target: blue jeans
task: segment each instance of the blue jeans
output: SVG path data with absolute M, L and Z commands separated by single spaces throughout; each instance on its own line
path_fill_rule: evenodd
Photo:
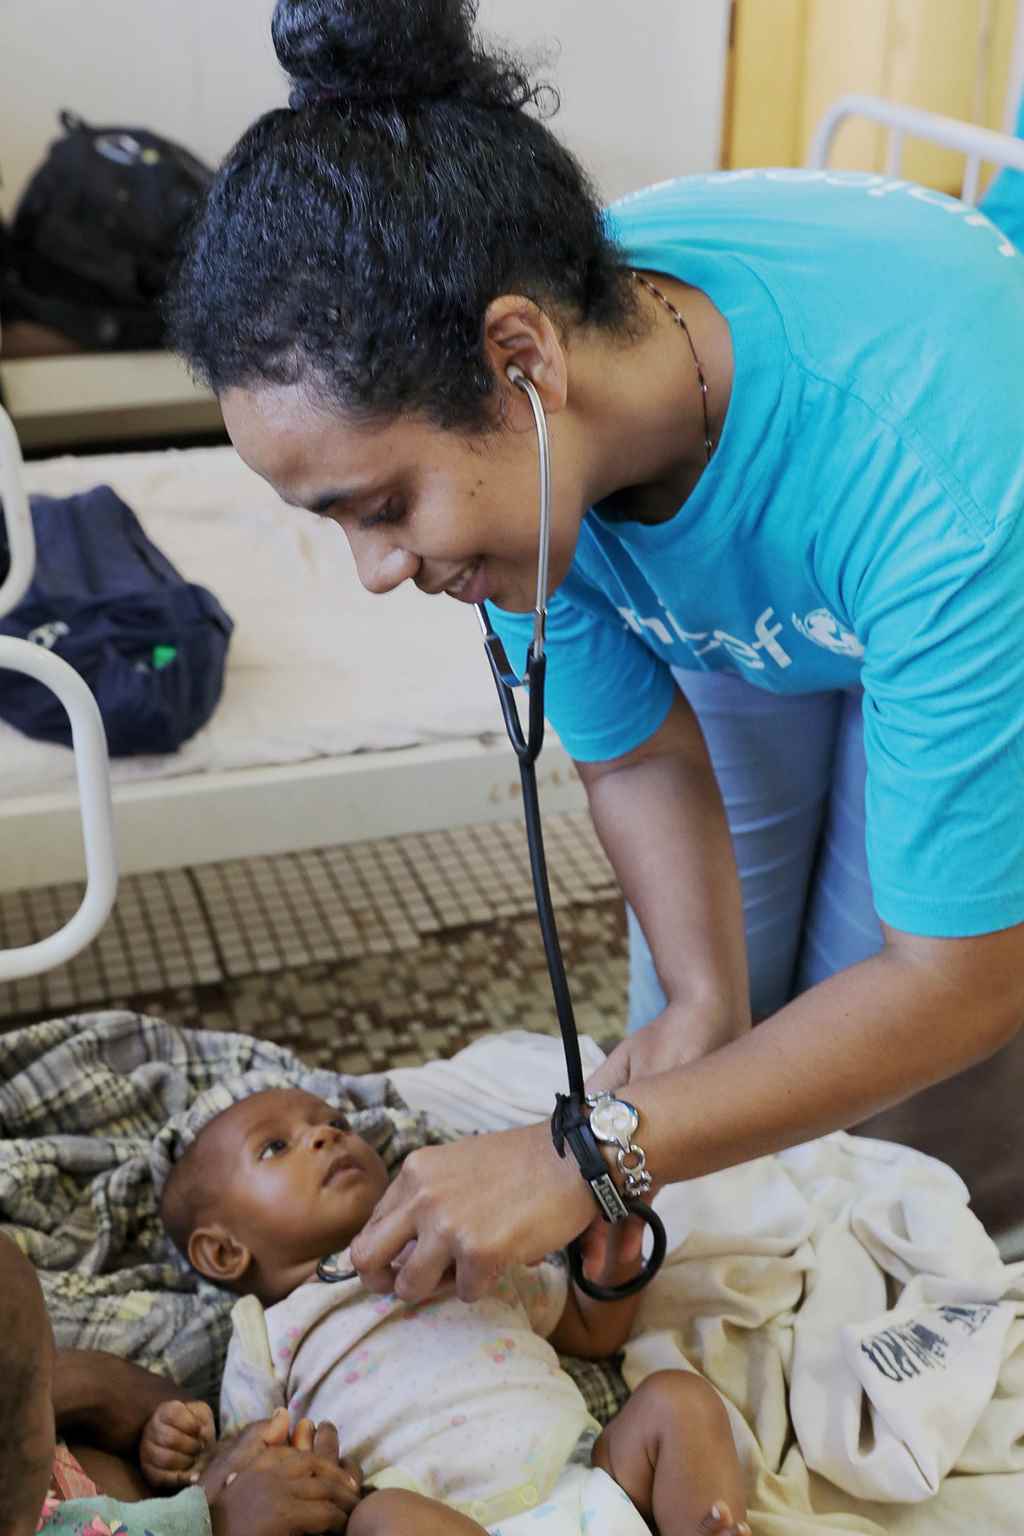
M 833 973 L 881 950 L 883 939 L 867 873 L 864 822 L 865 767 L 860 691 L 789 696 L 767 693 L 730 674 L 677 671 L 675 676 L 700 721 L 723 797 L 741 882 L 754 1019 L 773 1013 L 790 998 Z M 629 1030 L 641 1028 L 661 1011 L 666 1002 L 648 946 L 633 912 L 629 910 L 630 970 Z

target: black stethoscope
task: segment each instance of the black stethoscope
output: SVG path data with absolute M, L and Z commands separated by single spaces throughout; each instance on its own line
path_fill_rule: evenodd
M 508 379 L 526 394 L 532 407 L 538 440 L 540 520 L 533 636 L 527 655 L 524 679 L 514 674 L 501 641 L 493 629 L 483 603 L 475 605 L 508 736 L 519 763 L 530 863 L 537 911 L 565 1056 L 570 1092 L 559 1096 L 556 1114 L 577 1124 L 584 1118 L 585 1091 L 576 1024 L 559 941 L 547 874 L 535 765 L 544 740 L 545 641 L 551 513 L 549 436 L 543 405 L 535 387 L 519 367 L 513 365 L 508 368 Z M 618 1287 L 603 1287 L 585 1278 L 578 1238 L 569 1244 L 570 1271 L 578 1287 L 595 1299 L 612 1300 L 627 1296 L 647 1285 L 661 1265 L 666 1249 L 665 1230 L 657 1214 L 639 1198 L 626 1198 L 620 1204 L 645 1222 L 652 1234 L 652 1248 L 638 1276 Z M 529 695 L 527 728 L 524 732 L 514 694 L 516 686 L 525 686 Z
M 538 392 L 522 370 L 513 364 L 508 370 L 509 380 L 526 394 L 532 407 L 538 440 L 540 520 L 533 639 L 528 650 L 524 679 L 518 678 L 512 670 L 500 639 L 493 629 L 483 603 L 475 605 L 508 736 L 519 763 L 530 863 L 537 911 L 566 1061 L 569 1093 L 557 1095 L 556 1119 L 572 1127 L 585 1120 L 586 1098 L 577 1030 L 560 946 L 547 875 L 535 766 L 544 738 L 545 637 L 550 536 L 550 451 L 545 413 Z M 660 1267 L 666 1252 L 666 1235 L 660 1217 L 640 1198 L 614 1195 L 616 1207 L 639 1217 L 651 1231 L 652 1247 L 637 1276 L 617 1287 L 601 1286 L 585 1277 L 579 1238 L 569 1244 L 569 1267 L 576 1286 L 598 1300 L 618 1300 L 645 1287 Z M 356 1278 L 354 1271 L 341 1271 L 332 1259 L 323 1259 L 317 1267 L 318 1278 L 329 1284 Z M 514 694 L 516 686 L 525 686 L 529 696 L 527 729 L 524 733 Z

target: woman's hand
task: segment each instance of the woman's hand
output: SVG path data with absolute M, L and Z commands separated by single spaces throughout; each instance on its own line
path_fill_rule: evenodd
M 560 1161 L 546 1124 L 470 1137 L 449 1145 L 425 1148 L 410 1154 L 351 1249 L 351 1260 L 369 1290 L 395 1293 L 404 1301 L 417 1302 L 434 1293 L 445 1280 L 453 1277 L 458 1297 L 469 1302 L 487 1293 L 512 1263 L 531 1263 L 560 1248 L 587 1226 L 594 1214 L 593 1198 L 570 1155 Z
M 144 1428 L 139 1447 L 139 1463 L 144 1476 L 151 1487 L 161 1490 L 180 1489 L 195 1479 L 191 1476 L 215 1442 L 216 1434 L 212 1411 L 206 1402 L 172 1400 L 159 1405 L 151 1415 Z
M 613 1091 L 639 1079 L 652 1076 L 696 1061 L 730 1040 L 734 1032 L 721 1026 L 705 1027 L 681 1010 L 670 1005 L 645 1027 L 627 1036 L 612 1052 L 586 1083 L 586 1092 Z

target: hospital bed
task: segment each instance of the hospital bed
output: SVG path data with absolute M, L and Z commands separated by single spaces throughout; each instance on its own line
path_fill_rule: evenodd
M 286 506 L 228 447 L 52 459 L 23 466 L 25 490 L 64 497 L 106 482 L 134 509 L 148 534 L 186 577 L 210 587 L 235 621 L 223 696 L 209 724 L 173 755 L 129 758 L 110 764 L 119 870 L 136 873 L 518 817 L 519 773 L 510 754 L 473 609 L 428 598 L 407 585 L 383 602 L 362 590 L 340 530 Z M 74 756 L 65 748 L 36 742 L 0 722 L 0 891 L 81 879 L 83 865 Z M 540 769 L 546 809 L 581 809 L 583 790 L 558 741 L 549 738 Z

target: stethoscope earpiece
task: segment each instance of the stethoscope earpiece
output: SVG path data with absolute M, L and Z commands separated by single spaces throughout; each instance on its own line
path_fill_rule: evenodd
M 524 371 L 518 364 L 510 363 L 506 370 L 506 376 L 510 383 L 519 386 L 526 381 L 526 376 Z

